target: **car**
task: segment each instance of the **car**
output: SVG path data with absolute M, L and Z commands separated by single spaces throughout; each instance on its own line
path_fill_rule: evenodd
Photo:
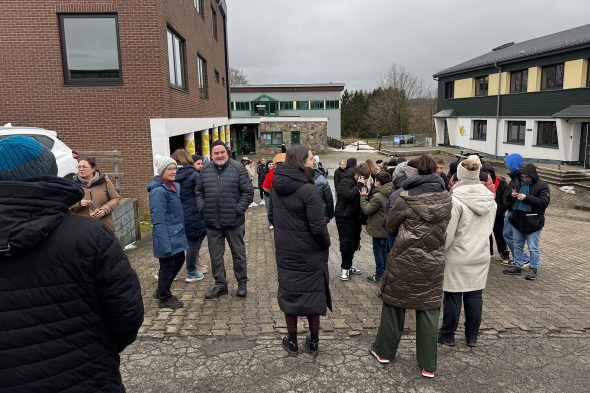
M 52 151 L 56 159 L 58 170 L 58 176 L 63 177 L 70 178 L 77 174 L 78 157 L 78 153 L 70 148 L 58 138 L 57 132 L 41 128 L 29 127 L 20 127 L 22 126 L 13 127 L 9 122 L 0 128 L 0 139 L 15 135 L 32 137 Z

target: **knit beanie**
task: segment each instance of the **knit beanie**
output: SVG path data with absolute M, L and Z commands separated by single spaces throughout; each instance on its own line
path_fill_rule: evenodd
M 286 157 L 286 153 L 278 153 L 278 154 L 274 156 L 273 161 L 274 165 L 276 166 L 277 163 L 282 163 L 285 161 Z
M 171 164 L 175 164 L 176 166 L 176 161 L 170 157 L 169 156 L 165 156 L 161 154 L 156 154 L 153 159 L 154 165 L 159 176 L 160 175 L 161 176 L 169 165 Z
M 14 180 L 30 178 L 36 176 L 49 175 L 56 176 L 58 172 L 56 160 L 52 152 L 32 137 L 22 136 L 12 136 L 0 140 L 0 180 Z
M 226 144 L 223 142 L 219 140 L 216 140 L 212 143 L 211 148 L 211 152 L 215 146 L 223 146 L 229 154 L 229 150 Z
M 471 180 L 479 182 L 479 177 L 481 165 L 479 158 L 477 160 L 470 158 L 478 156 L 470 156 L 467 160 L 462 161 L 457 168 L 457 176 L 458 180 Z M 462 165 L 468 161 L 476 162 L 478 165 L 478 169 L 473 171 L 468 170 Z

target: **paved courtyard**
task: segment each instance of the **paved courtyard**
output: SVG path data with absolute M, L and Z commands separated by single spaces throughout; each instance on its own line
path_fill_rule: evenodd
M 229 250 L 225 254 L 230 294 L 215 300 L 204 301 L 204 292 L 214 284 L 210 273 L 198 283 L 184 283 L 184 269 L 172 289 L 185 303 L 185 307 L 173 311 L 159 309 L 151 296 L 156 284 L 154 276 L 158 263 L 152 255 L 151 239 L 148 235 L 128 255 L 141 280 L 145 306 L 145 318 L 138 341 L 125 351 L 122 357 L 122 372 L 130 391 L 315 391 L 378 391 L 387 383 L 392 390 L 441 391 L 555 391 L 567 390 L 565 382 L 548 382 L 556 366 L 562 379 L 569 378 L 573 388 L 580 379 L 576 370 L 587 370 L 590 363 L 590 286 L 588 245 L 590 212 L 557 208 L 549 208 L 541 245 L 541 264 L 538 281 L 530 282 L 521 277 L 506 277 L 501 274 L 502 267 L 497 259 L 492 258 L 487 288 L 484 292 L 484 307 L 481 345 L 474 352 L 461 345 L 454 349 L 442 348 L 439 352 L 440 376 L 433 385 L 416 378 L 413 337 L 414 318 L 411 312 L 406 320 L 407 334 L 400 349 L 402 358 L 384 369 L 367 355 L 367 348 L 376 332 L 381 308 L 377 285 L 367 282 L 366 275 L 375 273 L 370 239 L 363 230 L 361 251 L 355 255 L 355 264 L 365 273 L 345 283 L 338 279 L 340 264 L 337 233 L 334 221 L 328 226 L 333 240 L 329 260 L 334 311 L 322 319 L 321 348 L 319 358 L 313 359 L 306 354 L 294 359 L 287 358 L 280 346 L 280 335 L 286 331 L 284 319 L 276 301 L 277 284 L 272 231 L 267 228 L 265 207 L 261 206 L 247 210 L 246 243 L 249 267 L 248 297 L 241 299 L 232 294 L 237 288 L 231 269 Z M 340 157 L 348 157 L 351 153 L 330 153 L 321 158 L 328 168 L 335 168 Z M 209 261 L 206 243 L 199 255 Z M 363 159 L 379 155 L 353 154 Z M 300 328 L 305 329 L 306 321 L 300 319 Z

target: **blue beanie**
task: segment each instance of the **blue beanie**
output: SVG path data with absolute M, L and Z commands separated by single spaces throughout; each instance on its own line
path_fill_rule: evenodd
M 509 170 L 509 173 L 514 173 L 518 172 L 521 168 L 523 163 L 523 158 L 520 154 L 516 153 L 513 153 L 503 158 Z
M 45 175 L 57 175 L 57 165 L 55 157 L 51 151 L 32 137 L 22 136 L 12 136 L 0 140 L 0 180 L 16 180 Z

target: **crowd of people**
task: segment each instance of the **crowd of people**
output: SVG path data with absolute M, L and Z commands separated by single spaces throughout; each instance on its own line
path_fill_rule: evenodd
M 224 257 L 226 240 L 230 247 L 237 297 L 247 297 L 248 268 L 245 241 L 245 214 L 254 202 L 254 177 L 274 236 L 278 284 L 277 301 L 284 315 L 288 332 L 281 344 L 290 355 L 298 355 L 297 318 L 306 317 L 310 326 L 304 348 L 314 356 L 319 352 L 320 317 L 332 309 L 328 263 L 331 240 L 327 225 L 335 217 L 341 260 L 339 280 L 348 281 L 364 273 L 352 263 L 359 248 L 363 225 L 372 240 L 375 270 L 366 280 L 379 285 L 383 304 L 379 329 L 369 352 L 383 365 L 395 359 L 403 331 L 406 310 L 416 310 L 416 351 L 422 376 L 434 378 L 437 367 L 437 343 L 454 346 L 462 305 L 465 313 L 465 344 L 476 347 L 483 307 L 484 293 L 494 241 L 506 275 L 522 275 L 528 264 L 527 281 L 537 279 L 540 259 L 539 243 L 550 198 L 548 185 L 540 179 L 534 166 L 515 153 L 504 158 L 510 182 L 495 173 L 494 166 L 475 155 L 451 164 L 446 174 L 443 159 L 424 155 L 410 159 L 370 160 L 359 164 L 354 157 L 340 162 L 334 173 L 335 203 L 326 168 L 307 146 L 294 146 L 270 159 L 234 161 L 225 142 L 213 141 L 210 161 L 178 149 L 171 156 L 155 155 L 153 159 L 156 174 L 148 186 L 154 256 L 160 261 L 154 295 L 159 307 L 174 309 L 185 306 L 170 288 L 184 265 L 186 269 L 186 282 L 200 281 L 211 271 L 215 285 L 204 294 L 207 301 L 229 294 Z M 88 386 L 121 386 L 120 374 L 104 371 L 111 368 L 82 361 L 86 356 L 105 357 L 118 364 L 118 353 L 134 340 L 144 315 L 138 279 L 113 234 L 112 213 L 121 199 L 110 179 L 99 171 L 92 157 L 80 158 L 74 181 L 57 178 L 54 155 L 32 138 L 12 137 L 0 141 L 0 182 L 0 212 L 4 224 L 0 228 L 0 276 L 1 290 L 9 295 L 10 333 L 0 338 L 14 371 L 2 379 L 8 384 L 28 383 L 33 389 L 43 379 L 54 378 L 55 386 L 67 388 L 81 375 Z M 63 345 L 66 366 L 49 363 L 56 345 Z M 20 352 L 21 345 L 33 345 L 38 342 L 56 342 L 30 354 Z M 38 332 L 25 339 L 18 332 L 22 326 L 37 326 Z M 210 262 L 199 261 L 199 251 L 206 238 Z M 76 344 L 63 337 L 63 331 L 80 332 Z M 68 374 L 67 364 L 82 364 L 79 374 Z M 25 270 L 34 285 L 18 284 Z M 27 311 L 33 301 L 42 311 L 35 316 Z M 50 280 L 55 274 L 62 275 L 58 286 Z M 25 296 L 9 290 L 22 286 Z M 81 322 L 75 318 L 80 314 L 89 315 Z

